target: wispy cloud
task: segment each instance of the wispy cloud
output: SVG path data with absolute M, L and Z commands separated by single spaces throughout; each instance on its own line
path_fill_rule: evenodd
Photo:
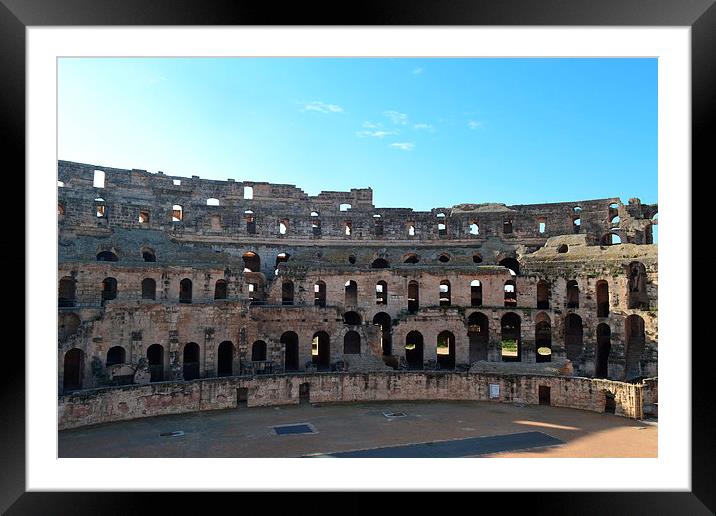
M 417 67 L 419 68 L 415 68 L 412 72 L 412 74 L 417 75 L 422 75 L 420 74 L 424 73 L 424 69 L 421 67 Z
M 383 115 L 389 118 L 393 124 L 398 125 L 407 125 L 408 121 L 408 115 L 392 110 L 383 112 Z
M 366 130 L 362 131 L 356 132 L 356 135 L 360 137 L 373 137 L 382 138 L 386 136 L 395 135 L 400 134 L 396 131 L 392 131 L 376 130 L 374 131 Z
M 415 147 L 414 143 L 406 142 L 404 143 L 392 143 L 391 142 L 390 147 L 398 149 L 405 151 L 411 151 Z
M 467 126 L 472 130 L 474 130 L 483 126 L 483 124 L 481 121 L 469 120 Z
M 311 101 L 304 105 L 303 111 L 314 111 L 328 114 L 335 113 L 341 113 L 345 111 L 341 106 L 334 104 L 329 104 L 319 101 Z
M 419 123 L 414 125 L 413 124 L 413 128 L 417 130 L 425 130 L 429 132 L 435 132 L 435 131 L 434 127 L 430 124 L 424 123 Z

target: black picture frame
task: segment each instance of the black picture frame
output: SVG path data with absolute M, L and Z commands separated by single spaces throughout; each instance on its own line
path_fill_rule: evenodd
M 3 76 L 0 98 L 7 157 L 16 163 L 15 170 L 25 170 L 25 28 L 31 26 L 110 25 L 423 25 L 646 26 L 687 26 L 691 28 L 692 117 L 692 170 L 701 174 L 692 173 L 692 180 L 716 169 L 712 149 L 716 126 L 713 115 L 716 111 L 716 7 L 713 0 L 447 0 L 362 1 L 352 7 L 338 3 L 251 3 L 244 0 L 175 0 L 171 2 L 138 0 L 0 0 L 0 72 Z M 707 342 L 698 353 L 692 353 L 692 488 L 691 492 L 539 493 L 479 493 L 479 504 L 488 507 L 491 502 L 508 503 L 510 509 L 522 504 L 533 514 L 711 514 L 715 510 L 714 487 L 714 431 L 710 421 L 715 407 L 711 386 L 713 346 Z M 3 437 L 0 441 L 0 510 L 9 514 L 128 514 L 150 510 L 148 494 L 25 492 L 25 360 L 23 348 L 8 346 L 5 360 L 12 360 L 13 368 L 4 368 L 1 396 Z M 330 512 L 363 512 L 371 507 L 355 493 L 343 496 L 339 505 L 325 504 Z M 162 513 L 186 507 L 186 497 L 173 495 L 161 498 Z M 3 257 L 5 269 L 24 270 L 24 251 L 18 250 L 11 258 Z M 693 320 L 708 321 L 705 309 L 692 298 Z M 293 493 L 291 505 L 304 509 L 304 496 Z M 15 292 L 25 292 L 20 278 L 15 279 Z M 24 299 L 13 298 L 14 304 L 24 307 Z M 429 497 L 413 495 L 418 504 Z M 683 321 L 684 325 L 693 328 L 692 321 Z M 19 189 L 24 192 L 24 181 L 19 181 Z

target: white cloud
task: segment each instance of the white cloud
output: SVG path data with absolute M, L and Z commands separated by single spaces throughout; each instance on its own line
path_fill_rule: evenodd
M 390 147 L 406 151 L 410 151 L 411 150 L 415 147 L 414 143 L 406 142 L 404 143 L 394 143 L 390 144 Z
M 386 136 L 395 135 L 399 132 L 393 131 L 375 130 L 377 131 L 362 131 L 356 132 L 356 135 L 362 137 L 375 137 L 382 138 Z
M 430 124 L 422 123 L 418 123 L 413 126 L 414 129 L 421 130 L 425 130 L 431 132 L 435 132 L 435 131 L 434 127 Z
M 483 123 L 479 121 L 471 120 L 468 123 L 468 127 L 472 130 L 474 130 L 480 127 L 482 127 Z
M 378 123 L 373 123 L 369 121 L 365 121 L 361 126 L 367 129 L 377 129 L 382 127 L 382 124 Z
M 406 125 L 408 122 L 408 115 L 392 110 L 384 111 L 383 115 L 389 118 L 393 124 L 398 125 Z
M 338 105 L 334 104 L 329 104 L 319 101 L 312 101 L 304 105 L 303 111 L 315 111 L 328 114 L 333 113 L 341 113 L 344 111 L 342 107 Z
M 417 67 L 419 68 L 416 68 L 411 72 L 415 75 L 419 75 L 423 73 L 424 71 L 425 70 L 421 67 Z

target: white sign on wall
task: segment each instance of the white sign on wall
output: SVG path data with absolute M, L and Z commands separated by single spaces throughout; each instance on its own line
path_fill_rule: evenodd
M 499 398 L 499 384 L 489 384 L 489 395 L 490 399 Z

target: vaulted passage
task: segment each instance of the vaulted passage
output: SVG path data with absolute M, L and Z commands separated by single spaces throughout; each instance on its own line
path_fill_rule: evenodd
M 82 380 L 84 364 L 84 353 L 80 349 L 74 348 L 65 353 L 64 360 L 63 387 L 64 391 L 78 390 L 82 388 Z
M 360 335 L 355 331 L 348 331 L 344 337 L 344 343 L 343 354 L 361 354 L 361 342 Z
M 125 360 L 126 353 L 124 348 L 120 346 L 113 346 L 108 350 L 106 360 L 106 366 L 108 367 L 113 365 L 124 364 Z
M 349 325 L 362 325 L 362 319 L 359 313 L 354 311 L 349 311 L 344 313 L 344 324 Z
M 410 281 L 408 284 L 408 312 L 413 313 L 417 312 L 419 308 L 419 285 L 417 281 Z
M 150 372 L 150 381 L 153 382 L 164 381 L 164 351 L 163 346 L 156 344 L 152 344 L 147 350 L 147 360 Z
M 408 369 L 419 370 L 423 370 L 423 362 L 424 348 L 423 337 L 421 333 L 417 331 L 411 331 L 406 335 L 405 354 L 405 358 Z
M 542 312 L 535 317 L 535 338 L 536 362 L 551 362 L 552 339 L 551 320 L 547 314 Z
M 288 331 L 281 334 L 280 343 L 284 346 L 285 354 L 285 370 L 288 372 L 298 371 L 300 366 L 299 363 L 299 344 L 298 335 L 292 331 Z
M 377 258 L 372 262 L 371 267 L 371 268 L 378 269 L 383 268 L 387 268 L 390 266 L 389 265 L 388 261 L 382 258 Z
M 312 340 L 312 363 L 316 366 L 319 371 L 325 371 L 330 370 L 330 339 L 328 334 L 324 331 L 320 331 L 315 333 Z
M 384 312 L 378 312 L 373 319 L 373 324 L 380 325 L 381 329 L 381 340 L 382 354 L 387 356 L 392 354 L 392 323 L 390 315 Z
M 456 344 L 454 335 L 448 331 L 442 331 L 437 338 L 437 362 L 440 369 L 455 369 L 455 348 Z
M 641 361 L 645 346 L 645 329 L 644 320 L 639 316 L 634 314 L 627 317 L 625 321 L 626 351 L 625 378 L 628 380 L 642 376 Z
M 68 276 L 63 278 L 59 281 L 58 294 L 58 305 L 60 308 L 65 307 L 75 307 L 75 297 L 76 283 L 74 278 Z
M 104 261 L 115 262 L 119 261 L 117 256 L 114 252 L 108 251 L 103 251 L 99 253 L 96 256 L 97 261 Z
M 579 288 L 577 283 L 574 279 L 567 282 L 566 289 L 566 308 L 579 308 Z
M 611 331 L 609 325 L 602 323 L 597 326 L 597 345 L 596 354 L 595 377 L 598 378 L 608 378 L 608 369 L 609 357 L 611 350 Z
M 180 284 L 179 295 L 179 303 L 192 303 L 192 282 L 188 278 L 184 278 L 186 279 L 181 280 Z
M 597 317 L 607 317 L 609 314 L 609 287 L 607 281 L 603 280 L 599 280 L 596 285 L 597 303 Z
M 200 374 L 200 349 L 198 343 L 190 342 L 185 345 L 183 352 L 183 374 L 184 380 L 193 380 L 199 378 Z
M 501 317 L 501 356 L 503 361 L 521 361 L 521 319 L 517 314 L 510 312 Z
M 267 361 L 267 345 L 265 341 L 261 340 L 257 340 L 252 344 L 251 353 L 251 361 L 256 362 Z
M 224 376 L 233 376 L 233 367 L 235 348 L 232 342 L 228 341 L 224 341 L 219 344 L 217 355 L 217 376 L 221 377 Z
M 581 317 L 576 314 L 569 314 L 565 319 L 565 347 L 567 359 L 574 361 L 572 362 L 579 360 L 583 352 L 583 325 Z
M 468 317 L 469 360 L 471 364 L 475 362 L 488 359 L 489 327 L 488 319 L 485 314 L 478 312 L 474 312 Z
M 511 271 L 513 275 L 520 275 L 520 265 L 517 259 L 510 257 L 502 259 L 498 264 L 507 268 Z

